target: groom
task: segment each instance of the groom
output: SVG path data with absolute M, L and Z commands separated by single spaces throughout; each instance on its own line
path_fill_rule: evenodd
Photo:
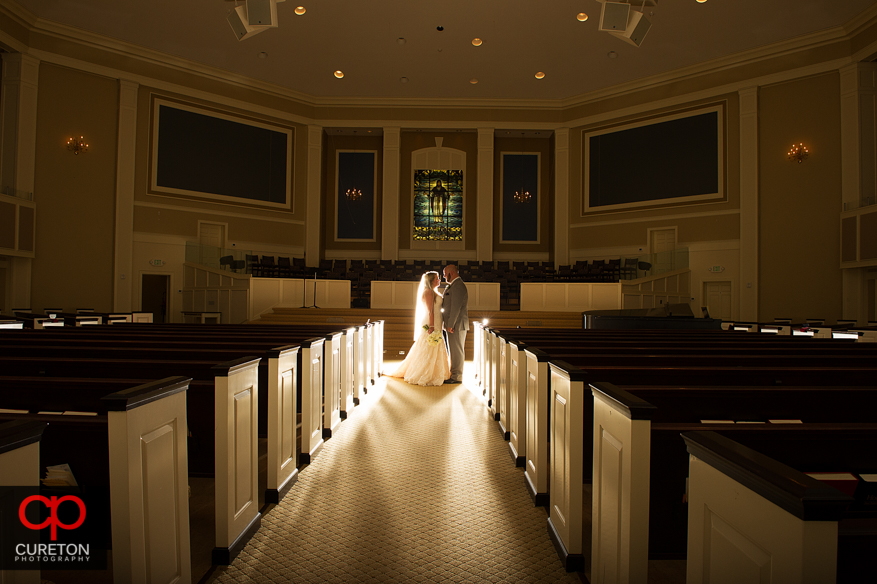
M 443 269 L 444 276 L 448 283 L 444 291 L 443 308 L 443 325 L 446 335 L 448 350 L 451 362 L 451 377 L 443 383 L 450 384 L 457 384 L 462 383 L 465 357 L 465 343 L 467 332 L 469 328 L 468 311 L 468 292 L 465 284 L 460 278 L 456 265 L 450 264 Z

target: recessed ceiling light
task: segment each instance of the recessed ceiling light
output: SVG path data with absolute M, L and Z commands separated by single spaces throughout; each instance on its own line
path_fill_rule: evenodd
M 408 83 L 409 79 L 408 78 L 403 76 L 403 77 L 400 78 L 400 82 L 404 84 L 404 83 Z
M 584 22 L 588 20 L 588 15 L 582 12 L 577 14 L 577 20 L 581 22 Z
M 610 51 L 607 55 L 608 58 L 613 59 L 617 58 L 617 53 L 614 51 Z
M 708 0 L 696 0 L 698 4 L 699 3 L 704 3 Z
M 540 71 L 535 74 L 535 78 L 538 79 L 542 79 L 545 77 L 545 73 Z
M 482 45 L 483 42 L 482 39 L 478 38 L 474 38 L 472 41 L 472 45 L 477 47 Z
M 405 38 L 401 37 L 400 36 L 397 40 L 397 43 L 401 45 L 403 45 L 407 42 Z
M 301 15 L 305 14 L 306 10 L 305 7 L 301 6 L 297 6 L 294 11 L 296 15 Z
M 469 80 L 470 84 L 474 84 L 473 85 L 478 83 L 478 79 L 477 78 L 473 78 Z
M 344 77 L 344 73 L 342 71 L 338 70 L 337 69 L 334 73 L 334 75 L 335 77 L 340 79 Z

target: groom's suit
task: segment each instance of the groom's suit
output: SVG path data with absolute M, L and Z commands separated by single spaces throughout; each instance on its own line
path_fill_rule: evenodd
M 458 277 L 444 289 L 443 310 L 443 321 L 446 331 L 448 348 L 451 362 L 451 379 L 457 382 L 462 382 L 465 357 L 465 341 L 469 327 L 468 310 L 468 293 L 465 283 Z M 453 329 L 453 333 L 446 329 Z

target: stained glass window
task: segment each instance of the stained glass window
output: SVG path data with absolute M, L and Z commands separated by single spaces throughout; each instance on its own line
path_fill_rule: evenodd
M 415 241 L 462 241 L 463 187 L 463 170 L 414 170 L 414 203 L 413 207 L 414 229 L 413 237 Z

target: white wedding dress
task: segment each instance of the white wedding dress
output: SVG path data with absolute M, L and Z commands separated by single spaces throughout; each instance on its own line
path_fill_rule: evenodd
M 434 329 L 437 333 L 438 343 L 430 344 L 428 332 L 421 327 L 429 324 L 428 311 L 418 324 L 420 332 L 404 360 L 393 372 L 385 373 L 389 376 L 403 378 L 408 383 L 424 386 L 433 386 L 442 385 L 444 381 L 450 377 L 450 363 L 442 332 L 442 296 L 434 293 Z

